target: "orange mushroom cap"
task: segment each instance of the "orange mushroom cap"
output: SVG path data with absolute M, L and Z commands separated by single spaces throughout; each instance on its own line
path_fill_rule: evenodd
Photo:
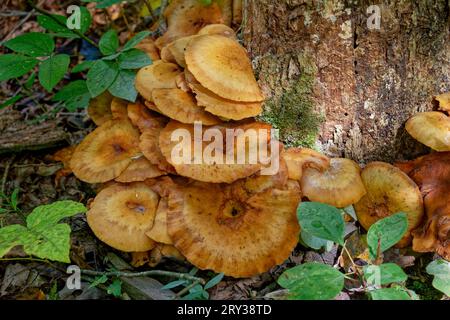
M 180 89 L 155 89 L 152 94 L 154 103 L 159 111 L 170 118 L 183 123 L 192 124 L 197 121 L 201 122 L 205 125 L 212 125 L 220 123 L 220 119 L 204 110 L 204 108 L 198 106 L 192 95 Z
M 159 200 L 159 196 L 144 183 L 136 183 L 128 185 L 113 185 L 102 190 L 96 197 L 87 213 L 87 221 L 94 234 L 103 242 L 116 249 L 127 252 L 143 252 L 152 249 L 155 245 L 154 241 L 147 237 L 145 233 L 152 228 Z
M 164 35 L 157 39 L 155 43 L 160 49 L 177 39 L 187 36 L 196 34 L 201 28 L 209 24 L 222 23 L 223 21 L 222 14 L 220 8 L 216 3 L 206 6 L 197 0 L 172 0 L 163 15 L 166 16 L 168 28 Z
M 160 60 L 155 62 L 151 65 L 145 67 L 139 70 L 136 76 L 135 86 L 137 91 L 148 101 L 153 101 L 152 93 L 154 89 L 162 89 L 177 88 L 176 83 L 176 78 L 181 72 L 177 65 L 172 63 L 162 62 L 164 61 Z
M 418 187 L 406 174 L 399 169 L 387 163 L 379 162 L 372 162 L 367 165 L 360 174 L 367 192 L 354 207 L 360 224 L 367 230 L 369 229 L 372 224 L 381 219 L 396 213 L 403 212 L 407 214 L 408 222 L 408 230 L 404 237 L 397 245 L 399 247 L 405 247 L 411 242 L 411 231 L 415 229 L 420 223 L 423 217 L 424 211 L 422 197 Z
M 308 197 L 309 200 L 328 204 L 340 208 L 346 207 L 359 201 L 366 193 L 366 191 L 360 174 L 361 170 L 358 164 L 350 159 L 340 158 L 331 158 L 329 168 L 321 172 L 313 168 L 306 168 L 301 177 L 301 188 L 304 196 Z
M 450 113 L 450 92 L 446 92 L 435 97 L 439 104 L 439 109 L 448 113 L 449 111 Z
M 115 179 L 115 181 L 123 183 L 137 182 L 141 182 L 149 179 L 159 177 L 166 174 L 166 173 L 158 169 L 157 165 L 151 164 L 149 160 L 142 156 L 136 159 L 133 159 L 129 166 Z
M 89 105 L 87 109 L 87 112 L 89 116 L 96 125 L 99 126 L 108 121 L 112 119 L 111 106 L 112 101 L 113 97 L 107 90 L 105 92 L 94 98 L 90 100 Z
M 130 164 L 132 160 L 139 152 L 138 146 L 139 142 L 139 133 L 137 129 L 133 127 L 129 121 L 125 120 L 110 120 L 99 127 L 89 134 L 76 148 L 71 160 L 70 165 L 75 175 L 81 180 L 90 183 L 102 183 L 117 178 Z
M 450 151 L 450 117 L 446 116 L 443 112 L 424 112 L 416 114 L 407 121 L 406 125 L 406 129 L 410 135 L 418 141 L 437 151 Z
M 412 232 L 413 238 L 413 250 L 419 252 L 431 252 L 435 251 L 445 259 L 450 261 L 450 158 L 450 152 L 439 152 L 420 157 L 416 160 L 398 163 L 396 165 L 418 184 L 422 194 L 424 202 L 426 217 L 420 227 L 419 227 Z
M 300 200 L 300 190 L 297 182 L 290 180 L 282 187 L 267 187 L 267 180 L 262 180 L 266 187 L 256 188 L 256 192 L 241 187 L 247 183 L 221 185 L 202 183 L 196 183 L 189 185 L 181 185 L 172 189 L 169 196 L 168 229 L 169 234 L 175 246 L 192 264 L 201 269 L 210 269 L 234 277 L 250 277 L 267 271 L 272 267 L 285 261 L 298 242 L 299 228 L 296 216 L 296 209 Z M 276 176 L 271 176 L 278 181 Z
M 213 129 L 217 132 L 221 132 L 225 141 L 215 141 L 218 147 L 214 154 L 214 159 L 203 159 L 207 149 L 211 142 L 200 142 L 201 150 L 200 154 L 195 152 L 195 133 L 194 126 L 180 123 L 172 120 L 161 132 L 159 136 L 159 145 L 161 152 L 169 163 L 173 166 L 179 175 L 191 178 L 199 181 L 217 183 L 230 183 L 249 176 L 261 170 L 263 166 L 256 154 L 259 150 L 248 148 L 247 129 L 268 131 L 267 136 L 270 137 L 270 125 L 255 122 L 246 124 L 233 123 L 201 128 L 203 138 L 205 131 Z M 226 133 L 222 133 L 227 129 L 231 129 L 236 133 L 240 131 L 240 134 L 234 138 L 234 150 L 226 150 Z M 173 159 L 173 150 L 178 147 L 180 151 L 177 156 L 190 158 L 190 162 L 177 161 L 181 159 Z M 188 134 L 180 141 L 173 141 L 172 137 L 175 131 Z M 261 141 L 257 135 L 255 141 L 258 147 L 268 142 L 266 141 Z M 245 152 L 240 156 L 244 159 L 239 164 L 237 157 L 239 152 Z M 242 150 L 237 150 L 238 144 L 243 145 L 242 141 L 247 142 Z M 184 155 L 184 150 L 190 150 L 191 155 Z M 268 150 L 268 157 L 271 157 L 271 150 Z M 227 154 L 228 154 L 232 161 L 227 161 Z M 200 159 L 196 158 L 199 156 L 203 157 Z
M 247 118 L 258 116 L 262 111 L 262 102 L 238 102 L 225 99 L 215 94 L 199 84 L 189 84 L 196 96 L 197 104 L 200 106 L 205 107 L 205 111 L 222 118 L 234 120 L 241 120 Z
M 233 29 L 224 24 L 211 24 L 202 28 L 198 33 L 198 35 L 219 35 L 230 38 L 236 40 L 236 35 Z
M 185 57 L 188 68 L 200 84 L 216 94 L 226 99 L 244 102 L 260 102 L 264 100 L 262 93 L 255 79 L 250 61 L 245 50 L 237 41 L 218 35 L 203 35 L 191 40 L 185 52 Z
M 290 148 L 285 150 L 281 155 L 285 162 L 286 162 L 289 173 L 289 178 L 295 180 L 300 181 L 303 173 L 303 169 L 312 168 L 322 172 L 330 167 L 330 159 L 324 155 L 314 150 L 307 148 Z

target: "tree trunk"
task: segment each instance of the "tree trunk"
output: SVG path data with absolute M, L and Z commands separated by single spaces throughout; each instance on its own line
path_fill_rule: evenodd
M 265 109 L 273 115 L 284 114 L 287 102 L 297 101 L 283 98 L 303 75 L 312 75 L 311 89 L 293 91 L 303 99 L 310 98 L 316 111 L 325 118 L 320 126 L 317 144 L 327 155 L 349 157 L 361 162 L 376 160 L 390 161 L 414 157 L 426 151 L 425 147 L 416 142 L 405 132 L 404 122 L 416 112 L 433 109 L 433 95 L 450 90 L 449 0 L 420 0 L 412 1 L 386 0 L 379 4 L 381 19 L 380 29 L 369 29 L 367 20 L 372 14 L 367 12 L 368 7 L 381 1 L 295 0 L 246 0 L 244 11 L 244 40 L 254 62 L 260 84 L 269 99 Z M 299 118 L 297 128 L 306 124 Z M 293 112 L 287 116 L 305 115 Z M 290 141 L 301 145 L 303 141 Z M 289 131 L 283 134 L 289 138 Z M 287 129 L 295 131 L 295 126 Z

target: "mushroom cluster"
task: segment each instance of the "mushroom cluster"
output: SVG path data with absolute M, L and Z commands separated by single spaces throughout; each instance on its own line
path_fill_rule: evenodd
M 94 234 L 103 242 L 118 250 L 131 253 L 135 266 L 147 263 L 154 267 L 163 257 L 187 260 L 199 268 L 210 269 L 235 277 L 245 277 L 264 272 L 287 259 L 298 241 L 299 227 L 295 213 L 301 197 L 299 180 L 291 179 L 284 159 L 279 160 L 279 169 L 268 175 L 261 174 L 271 159 L 283 151 L 283 145 L 272 137 L 271 126 L 253 119 L 262 112 L 263 95 L 254 76 L 252 66 L 246 51 L 238 42 L 234 30 L 229 26 L 231 13 L 215 3 L 207 7 L 196 0 L 172 1 L 164 14 L 168 22 L 167 32 L 157 40 L 147 39 L 139 45 L 153 60 L 152 64 L 137 71 L 135 86 L 140 96 L 134 104 L 111 96 L 106 92 L 92 100 L 87 112 L 97 127 L 74 149 L 70 162 L 70 169 L 80 180 L 100 186 L 97 196 L 90 202 L 87 221 Z M 211 145 L 210 132 L 218 133 L 224 141 L 213 141 L 217 146 L 208 161 L 202 151 L 199 159 L 194 147 L 197 143 L 203 152 Z M 177 148 L 190 151 L 184 157 L 190 161 L 179 162 L 174 152 Z M 246 135 L 250 131 L 264 133 L 257 136 L 255 148 Z M 253 156 L 267 145 L 267 157 L 263 160 Z M 173 138 L 180 131 L 190 138 L 179 141 Z M 228 131 L 233 132 L 231 148 L 228 148 Z M 319 154 L 325 161 L 323 168 L 327 167 L 329 159 Z M 242 149 L 237 150 L 240 141 L 244 141 Z
M 88 224 L 99 239 L 115 249 L 131 253 L 136 264 L 148 263 L 153 267 L 164 257 L 187 260 L 198 268 L 209 269 L 235 277 L 249 277 L 266 271 L 287 259 L 297 243 L 300 230 L 295 212 L 301 199 L 326 203 L 342 209 L 353 204 L 361 224 L 366 230 L 378 220 L 399 211 L 407 213 L 409 220 L 409 231 L 399 246 L 407 246 L 423 218 L 422 194 L 428 190 L 425 183 L 389 164 L 377 162 L 369 164 L 362 170 L 355 161 L 341 158 L 331 159 L 316 151 L 305 148 L 284 148 L 271 133 L 272 126 L 253 119 L 261 113 L 264 97 L 255 78 L 246 50 L 240 45 L 230 24 L 235 15 L 221 1 L 204 7 L 198 0 L 173 0 L 164 13 L 168 23 L 167 32 L 156 40 L 148 39 L 139 45 L 153 60 L 152 64 L 139 70 L 134 83 L 140 98 L 133 104 L 104 93 L 91 101 L 87 112 L 97 126 L 74 150 L 69 167 L 81 181 L 102 185 L 87 214 Z M 419 125 L 413 119 L 407 127 L 419 128 L 417 136 L 426 136 L 419 129 L 426 124 L 437 124 L 430 143 L 441 150 L 448 146 L 448 125 L 442 117 L 433 114 Z M 448 223 L 442 228 L 442 221 L 448 221 L 448 213 L 430 228 L 432 233 L 441 235 L 448 231 Z M 251 145 L 246 134 L 249 130 L 264 133 L 256 137 L 256 145 Z M 273 160 L 278 160 L 278 169 L 271 173 L 263 172 Z M 239 141 L 244 142 L 238 162 L 236 152 Z M 253 157 L 266 147 L 266 159 Z M 204 155 L 212 144 L 215 148 L 208 158 Z M 446 198 L 442 193 L 434 197 Z M 420 191 L 413 179 L 420 184 Z

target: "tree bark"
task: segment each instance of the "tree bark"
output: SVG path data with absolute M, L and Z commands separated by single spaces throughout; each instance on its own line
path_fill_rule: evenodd
M 433 96 L 450 89 L 449 0 L 426 0 L 408 1 L 392 0 L 376 1 L 300 0 L 246 0 L 244 10 L 244 41 L 255 65 L 261 86 L 268 97 L 275 99 L 287 91 L 305 71 L 304 56 L 310 57 L 315 71 L 313 88 L 310 95 L 316 109 L 325 119 L 321 126 L 317 144 L 327 155 L 349 157 L 361 162 L 376 160 L 390 161 L 414 157 L 427 151 L 425 147 L 414 141 L 405 131 L 404 124 L 409 117 L 418 112 L 433 109 Z M 369 6 L 377 3 L 381 11 L 380 29 L 368 29 L 367 21 L 371 14 L 366 12 Z M 284 108 L 282 102 L 276 108 Z

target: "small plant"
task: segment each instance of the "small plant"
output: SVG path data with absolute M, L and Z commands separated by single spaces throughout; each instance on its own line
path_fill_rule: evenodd
M 83 213 L 87 210 L 84 205 L 73 201 L 66 200 L 64 201 L 58 201 L 48 205 L 43 205 L 35 208 L 26 218 L 26 226 L 18 224 L 11 225 L 0 228 L 0 258 L 9 252 L 15 246 L 21 245 L 26 253 L 42 259 L 46 259 L 68 263 L 70 262 L 69 254 L 70 250 L 70 235 L 71 229 L 69 225 L 65 223 L 59 223 L 62 219 L 73 216 L 79 213 Z
M 209 294 L 207 290 L 212 288 L 218 284 L 223 278 L 225 274 L 221 273 L 215 276 L 211 279 L 203 286 L 199 283 L 188 280 L 179 280 L 173 281 L 165 285 L 162 289 L 163 290 L 173 289 L 181 286 L 184 287 L 178 294 L 182 300 L 206 300 L 209 298 Z M 188 273 L 193 276 L 197 273 L 198 269 L 194 268 Z
M 398 213 L 380 220 L 372 225 L 367 234 L 367 241 L 370 260 L 368 265 L 361 267 L 353 264 L 354 272 L 345 275 L 333 267 L 318 263 L 306 263 L 285 271 L 278 279 L 278 284 L 288 290 L 288 299 L 310 300 L 317 299 L 321 300 L 332 299 L 338 295 L 344 287 L 344 279 L 352 275 L 357 275 L 361 283 L 361 288 L 374 300 L 415 300 L 419 298 L 412 290 L 408 290 L 404 285 L 408 277 L 404 271 L 397 265 L 393 263 L 382 264 L 382 253 L 396 244 L 404 235 L 407 230 L 407 218 L 405 213 Z M 299 205 L 297 213 L 301 229 L 301 239 L 304 244 L 315 249 L 329 246 L 329 242 L 340 244 L 345 251 L 344 234 L 345 225 L 342 214 L 349 209 L 341 210 L 325 204 L 314 202 L 304 202 Z M 440 275 L 444 274 L 433 269 Z
M 153 63 L 146 53 L 134 47 L 151 33 L 147 31 L 139 32 L 120 49 L 118 36 L 115 30 L 109 30 L 102 36 L 97 44 L 85 35 L 89 28 L 92 20 L 88 10 L 84 7 L 80 7 L 80 24 L 79 29 L 68 29 L 67 24 L 67 18 L 61 15 L 50 14 L 34 6 L 42 15 L 38 15 L 38 23 L 50 33 L 31 32 L 21 35 L 7 41 L 4 45 L 15 53 L 0 55 L 0 81 L 21 77 L 32 71 L 37 65 L 39 83 L 50 93 L 69 71 L 70 55 L 56 53 L 54 37 L 73 38 L 81 38 L 98 48 L 101 54 L 101 58 L 93 61 L 84 61 L 72 68 L 72 73 L 87 72 L 85 80 L 78 80 L 72 81 L 56 93 L 52 100 L 61 103 L 70 111 L 74 111 L 79 108 L 86 108 L 91 100 L 107 90 L 114 96 L 133 102 L 137 99 L 137 92 L 134 86 L 136 70 Z M 18 95 L 4 102 L 0 107 L 5 107 L 19 101 Z M 33 72 L 25 85 L 32 86 L 35 77 Z M 102 1 L 103 5 L 108 6 L 112 5 L 111 1 Z
M 89 287 L 91 288 L 95 287 L 109 283 L 107 287 L 105 288 L 107 293 L 117 298 L 121 297 L 122 295 L 122 282 L 119 278 L 115 277 L 110 278 L 106 275 L 101 275 L 103 276 L 96 277 L 91 283 Z

